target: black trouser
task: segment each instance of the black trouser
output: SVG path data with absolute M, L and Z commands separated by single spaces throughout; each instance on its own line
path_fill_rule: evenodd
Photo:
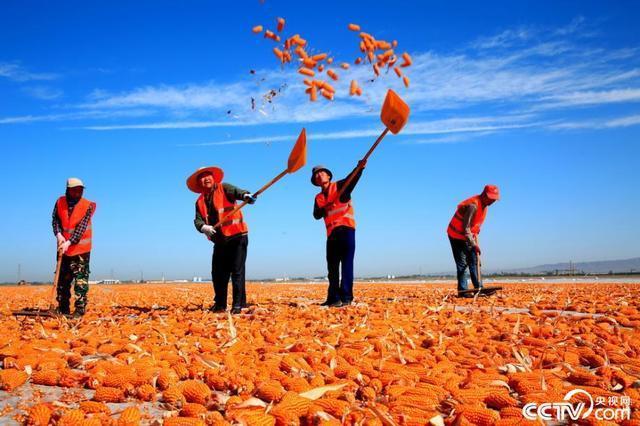
M 332 231 L 327 240 L 326 249 L 326 255 L 328 270 L 329 287 L 328 289 L 327 302 L 332 303 L 340 301 L 347 303 L 353 302 L 353 290 L 354 268 L 353 264 L 355 251 L 355 229 L 344 226 L 340 226 Z M 341 276 L 342 280 L 340 280 L 340 265 L 341 267 Z
M 247 255 L 248 239 L 248 235 L 240 235 L 224 241 L 219 241 L 215 243 L 212 257 L 212 278 L 215 294 L 214 302 L 216 307 L 226 307 L 227 301 L 228 287 L 229 277 L 232 281 L 232 307 L 246 307 L 245 274 L 245 264 Z
M 467 267 L 474 287 L 476 289 L 482 288 L 482 284 L 478 278 L 477 262 L 478 258 L 476 253 L 471 245 L 468 241 L 456 239 L 449 237 L 452 249 L 454 260 L 456 264 L 458 287 L 459 292 L 467 290 L 468 286 L 466 276 Z

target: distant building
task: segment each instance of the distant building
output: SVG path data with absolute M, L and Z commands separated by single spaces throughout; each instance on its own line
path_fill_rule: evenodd
M 192 280 L 192 282 L 196 282 L 199 283 L 203 282 L 203 278 L 198 276 L 194 276 Z
M 120 280 L 114 279 L 104 279 L 99 281 L 98 280 L 97 284 L 119 284 L 120 282 Z

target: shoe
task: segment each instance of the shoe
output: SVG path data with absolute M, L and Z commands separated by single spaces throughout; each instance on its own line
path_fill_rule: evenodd
M 66 315 L 70 315 L 70 309 L 67 307 L 59 307 L 56 309 L 56 313 L 59 314 Z
M 340 301 L 336 301 L 338 302 L 334 302 L 328 305 L 330 307 L 342 307 L 343 305 L 344 304 Z
M 328 306 L 332 303 L 330 302 L 328 300 L 320 304 L 320 306 Z
M 209 311 L 213 313 L 221 313 L 226 311 L 226 307 L 222 306 L 214 305 L 210 308 L 209 307 Z
M 352 304 L 354 302 L 350 301 L 342 301 L 341 304 L 342 302 L 342 306 L 348 306 Z
M 469 293 L 458 293 L 457 297 L 460 298 L 474 298 L 475 294 L 476 293 L 467 292 Z
M 242 312 L 241 307 L 236 306 L 231 309 L 231 314 L 240 314 Z
M 83 309 L 76 309 L 73 314 L 72 317 L 77 319 L 83 317 L 85 313 L 85 310 Z

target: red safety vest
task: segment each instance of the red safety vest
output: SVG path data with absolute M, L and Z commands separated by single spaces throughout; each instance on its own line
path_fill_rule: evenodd
M 324 220 L 327 230 L 328 237 L 336 227 L 345 226 L 355 229 L 356 224 L 354 216 L 354 211 L 351 200 L 346 203 L 342 203 L 337 196 L 337 183 L 333 182 L 329 185 L 327 196 L 321 191 L 318 195 L 317 193 L 315 200 L 319 208 L 324 208 L 326 212 Z M 334 201 L 329 204 L 330 199 Z
M 475 204 L 477 208 L 475 214 L 470 223 L 470 230 L 475 238 L 480 232 L 481 226 L 485 220 L 487 208 L 480 202 L 480 195 L 476 195 L 465 200 L 458 205 L 456 211 L 449 224 L 447 231 L 448 235 L 453 239 L 466 240 L 465 231 L 463 222 L 464 218 L 464 210 L 467 205 L 471 204 Z
M 95 212 L 96 204 L 82 197 L 75 206 L 70 215 L 66 196 L 61 196 L 57 202 L 57 212 L 62 228 L 62 235 L 69 241 L 76 227 L 82 220 L 88 211 L 89 207 L 93 207 L 92 216 Z M 64 256 L 74 256 L 90 252 L 92 248 L 92 223 L 90 217 L 88 225 L 79 242 L 70 246 Z
M 239 210 L 228 217 L 226 217 L 229 211 L 233 210 L 235 206 L 235 201 L 231 202 L 226 197 L 222 184 L 217 184 L 214 186 L 213 197 L 213 207 L 217 210 L 219 219 L 226 218 L 219 228 L 223 235 L 228 237 L 234 235 L 248 232 L 248 225 L 244 222 L 242 212 Z M 209 224 L 208 213 L 205 200 L 205 195 L 204 193 L 199 196 L 197 203 L 198 210 L 204 219 L 206 224 Z

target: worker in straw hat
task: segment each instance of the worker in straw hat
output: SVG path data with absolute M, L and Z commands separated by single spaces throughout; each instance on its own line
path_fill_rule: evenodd
M 53 232 L 57 240 L 58 256 L 62 256 L 57 289 L 58 311 L 63 314 L 70 314 L 71 283 L 75 281 L 74 290 L 76 298 L 74 316 L 84 316 L 87 304 L 87 295 L 89 288 L 89 265 L 92 246 L 92 217 L 96 209 L 96 203 L 83 198 L 84 186 L 83 182 L 77 178 L 68 178 L 66 186 L 66 193 L 57 200 L 54 206 L 52 217 Z
M 322 304 L 324 306 L 337 307 L 349 305 L 353 300 L 353 290 L 355 243 L 355 226 L 354 211 L 350 196 L 363 171 L 367 161 L 360 161 L 357 166 L 347 178 L 336 182 L 332 181 L 332 172 L 324 166 L 317 166 L 312 169 L 311 183 L 322 188 L 315 198 L 313 215 L 316 220 L 323 218 L 327 231 L 326 254 L 329 284 L 327 298 Z M 345 186 L 351 177 L 350 182 Z
M 458 288 L 458 297 L 474 297 L 466 292 L 467 288 L 466 269 L 468 269 L 475 290 L 483 287 L 478 277 L 478 258 L 481 253 L 478 237 L 482 225 L 486 217 L 487 208 L 500 198 L 498 186 L 487 184 L 481 194 L 473 196 L 463 201 L 457 206 L 456 211 L 448 226 L 447 231 L 456 265 Z
M 247 307 L 245 284 L 245 264 L 247 255 L 248 239 L 248 228 L 240 210 L 228 215 L 234 208 L 237 200 L 243 200 L 252 204 L 257 200 L 250 192 L 222 182 L 224 174 L 221 168 L 215 167 L 202 167 L 195 171 L 187 180 L 187 185 L 190 190 L 199 194 L 196 204 L 194 224 L 197 230 L 205 235 L 214 245 L 212 260 L 212 278 L 215 294 L 214 303 L 210 310 L 214 312 L 225 312 L 227 303 L 227 293 L 229 278 L 232 282 L 232 314 L 241 313 L 241 309 Z M 223 221 L 218 228 L 214 227 L 221 218 Z

